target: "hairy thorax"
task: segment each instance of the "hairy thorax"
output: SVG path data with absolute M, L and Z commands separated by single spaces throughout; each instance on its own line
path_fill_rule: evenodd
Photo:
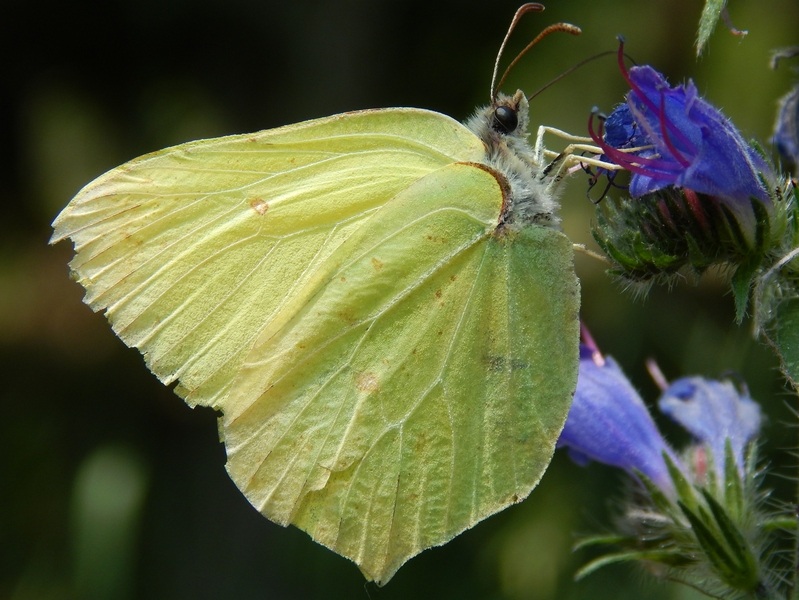
M 519 227 L 535 225 L 558 227 L 560 221 L 557 212 L 559 205 L 553 193 L 553 181 L 547 177 L 544 164 L 536 157 L 535 152 L 529 141 L 529 105 L 523 92 L 518 91 L 512 97 L 500 93 L 492 104 L 479 109 L 465 124 L 485 143 L 486 152 L 484 164 L 505 179 L 510 192 L 500 222 L 504 226 Z

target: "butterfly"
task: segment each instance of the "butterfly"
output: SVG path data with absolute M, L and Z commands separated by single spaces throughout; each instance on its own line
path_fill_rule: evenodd
M 71 238 L 76 254 L 70 265 L 91 309 L 104 312 L 115 332 L 129 346 L 140 349 L 150 370 L 189 404 L 217 409 L 230 477 L 256 509 L 279 525 L 295 524 L 320 543 L 355 562 L 367 578 L 384 585 L 404 562 L 424 549 L 444 543 L 481 520 L 527 497 L 546 470 L 568 411 L 577 378 L 579 286 L 573 267 L 572 244 L 558 228 L 555 188 L 559 175 L 528 142 L 528 101 L 524 94 L 492 94 L 493 100 L 464 124 L 442 114 L 414 108 L 365 109 L 255 133 L 189 142 L 135 159 L 102 175 L 81 190 L 54 221 L 52 243 Z

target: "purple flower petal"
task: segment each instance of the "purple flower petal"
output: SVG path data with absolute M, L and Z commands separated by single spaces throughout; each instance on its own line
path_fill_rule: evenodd
M 623 46 L 620 46 L 619 65 L 632 90 L 626 96 L 626 103 L 616 108 L 606 121 L 604 140 L 591 133 L 605 153 L 605 158 L 631 171 L 630 194 L 635 198 L 672 186 L 688 189 L 726 201 L 734 211 L 747 220 L 751 215 L 750 201 L 753 197 L 768 205 L 772 202 L 759 176 L 772 177 L 770 169 L 761 156 L 748 145 L 734 126 L 720 111 L 700 97 L 692 81 L 672 88 L 661 73 L 649 66 L 638 66 L 626 69 L 623 62 Z M 646 150 L 623 154 L 618 151 L 641 146 L 652 146 Z
M 641 472 L 663 490 L 672 490 L 673 486 L 662 453 L 666 452 L 678 463 L 670 448 L 662 437 L 639 395 L 631 385 L 617 364 L 610 358 L 603 359 L 599 353 L 582 346 L 577 389 L 565 426 L 557 446 L 568 448 L 572 457 L 582 464 L 590 460 L 621 468 L 632 474 L 636 471 Z
M 744 451 L 748 443 L 758 434 L 761 423 L 761 413 L 759 405 L 744 393 L 742 394 L 730 381 L 715 381 L 697 377 L 677 379 L 665 391 L 658 402 L 660 410 L 682 426 L 698 441 L 708 446 L 711 450 L 718 474 L 724 476 L 725 442 L 729 438 L 739 471 L 743 473 L 744 461 Z

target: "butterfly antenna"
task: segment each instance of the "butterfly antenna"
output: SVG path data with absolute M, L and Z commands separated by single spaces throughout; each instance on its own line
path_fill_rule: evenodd
M 595 60 L 610 55 L 616 55 L 618 54 L 617 50 L 608 50 L 589 57 L 579 62 L 561 73 L 537 90 L 532 94 L 528 96 L 528 100 L 530 100 L 537 96 L 554 84 L 573 72 Z
M 571 24 L 562 22 L 548 26 L 531 41 L 512 61 L 505 70 L 496 87 L 494 85 L 492 79 L 492 101 L 496 88 L 501 87 L 507 77 L 511 71 L 530 49 L 546 37 L 553 33 L 558 32 L 568 33 L 572 35 L 579 35 L 583 32 L 578 26 Z
M 527 3 L 519 7 L 514 16 L 500 47 L 496 58 L 491 81 L 490 94 L 490 98 L 493 102 L 495 98 L 495 91 L 497 88 L 495 84 L 498 72 L 499 64 L 504 50 L 511 35 L 518 23 L 525 14 L 532 11 L 537 12 L 541 12 L 545 9 L 544 5 L 537 3 Z M 503 76 L 500 85 L 507 74 L 507 70 Z

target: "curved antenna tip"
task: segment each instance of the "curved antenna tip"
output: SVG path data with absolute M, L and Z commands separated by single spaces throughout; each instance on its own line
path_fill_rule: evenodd
M 509 27 L 501 44 L 495 60 L 490 89 L 490 100 L 493 102 L 495 98 L 495 92 L 497 87 L 495 84 L 499 66 L 499 62 L 509 39 L 512 33 L 515 29 L 518 23 L 524 15 L 531 11 L 540 12 L 545 10 L 544 5 L 536 2 L 529 2 L 519 7 L 514 15 Z

